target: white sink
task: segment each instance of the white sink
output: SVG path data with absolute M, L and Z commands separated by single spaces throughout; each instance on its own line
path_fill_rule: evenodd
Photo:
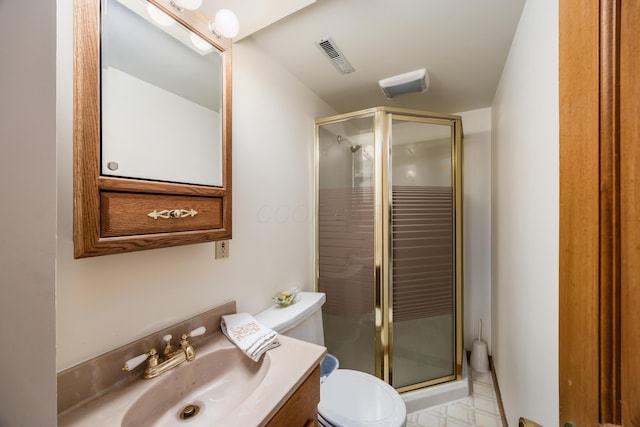
M 85 405 L 61 414 L 58 418 L 58 427 L 138 427 L 261 426 L 266 424 L 308 375 L 320 362 L 326 352 L 325 348 L 284 336 L 279 336 L 281 346 L 268 351 L 260 362 L 254 362 L 237 349 L 224 335 L 218 333 L 206 344 L 195 348 L 196 358 L 193 362 L 185 362 L 156 378 L 145 380 L 141 379 L 119 390 L 111 392 Z M 194 415 L 183 420 L 180 416 L 188 405 L 195 405 L 199 411 Z
M 166 373 L 159 377 L 153 387 L 142 394 L 131 406 L 123 418 L 122 427 L 173 427 L 183 424 L 191 426 L 211 425 L 222 420 L 236 409 L 262 382 L 270 366 L 270 358 L 268 353 L 257 363 L 244 356 L 235 347 L 218 349 L 181 365 L 181 369 Z

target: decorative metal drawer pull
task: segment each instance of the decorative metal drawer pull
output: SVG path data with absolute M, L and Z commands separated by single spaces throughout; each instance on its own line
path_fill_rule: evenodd
M 193 209 L 188 210 L 182 209 L 174 209 L 172 210 L 165 210 L 159 211 L 155 210 L 147 215 L 154 219 L 163 218 L 167 219 L 176 218 L 180 218 L 193 217 L 199 213 Z

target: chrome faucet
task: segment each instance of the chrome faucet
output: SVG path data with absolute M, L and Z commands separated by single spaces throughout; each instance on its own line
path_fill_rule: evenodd
M 192 337 L 203 335 L 206 329 L 203 325 L 187 334 L 182 334 L 179 348 L 174 347 L 171 343 L 172 335 L 166 335 L 162 338 L 165 342 L 165 347 L 163 351 L 163 360 L 160 362 L 160 357 L 154 347 L 148 352 L 135 357 L 127 361 L 121 369 L 125 371 L 131 371 L 145 361 L 148 361 L 142 376 L 143 379 L 150 379 L 158 376 L 164 373 L 186 361 L 193 361 L 195 358 L 195 352 L 188 340 Z

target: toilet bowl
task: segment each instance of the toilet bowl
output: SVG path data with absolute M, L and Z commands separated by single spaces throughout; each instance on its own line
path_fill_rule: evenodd
M 326 378 L 321 387 L 321 400 L 318 406 L 319 417 L 318 422 L 323 426 L 386 426 L 390 427 L 405 426 L 406 422 L 406 407 L 400 396 L 395 389 L 378 378 L 366 373 L 347 369 L 338 369 Z
M 328 355 L 322 366 L 323 375 L 320 388 L 321 400 L 318 406 L 318 421 L 321 426 L 343 427 L 347 426 L 404 427 L 406 423 L 406 408 L 404 402 L 395 389 L 375 376 L 363 372 L 338 368 L 338 361 L 333 355 Z M 324 341 L 321 308 L 326 299 L 324 293 L 310 292 L 300 292 L 294 304 L 286 307 L 272 307 L 256 315 L 255 318 L 263 325 L 281 334 L 324 346 Z

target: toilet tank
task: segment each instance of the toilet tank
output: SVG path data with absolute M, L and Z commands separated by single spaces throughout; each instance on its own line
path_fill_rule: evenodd
M 325 294 L 317 292 L 300 292 L 297 297 L 296 302 L 289 306 L 281 307 L 274 305 L 254 316 L 259 323 L 268 328 L 272 329 L 278 333 L 308 342 L 320 345 L 324 345 L 324 338 L 321 307 L 326 300 Z

